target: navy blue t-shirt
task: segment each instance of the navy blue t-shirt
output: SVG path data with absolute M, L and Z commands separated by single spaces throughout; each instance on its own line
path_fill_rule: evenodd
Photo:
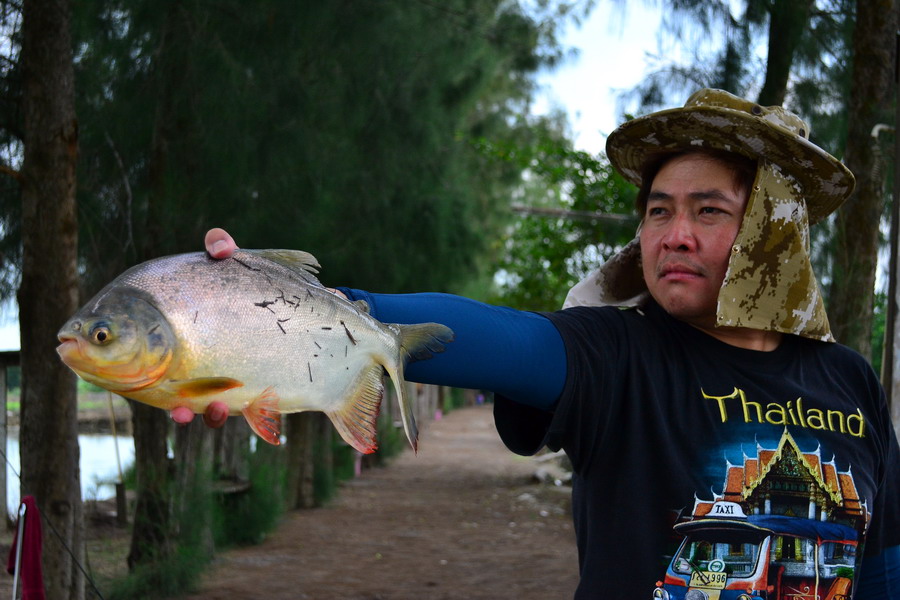
M 786 335 L 776 350 L 764 353 L 731 346 L 673 318 L 653 303 L 642 309 L 574 308 L 547 315 L 564 339 L 568 372 L 565 388 L 553 414 L 497 397 L 495 412 L 498 430 L 511 450 L 527 455 L 545 446 L 565 449 L 574 467 L 573 509 L 582 578 L 575 598 L 622 600 L 650 598 L 657 587 L 676 600 L 694 588 L 723 599 L 758 590 L 789 598 L 791 590 L 850 595 L 864 556 L 900 544 L 900 454 L 878 379 L 862 356 L 843 346 Z

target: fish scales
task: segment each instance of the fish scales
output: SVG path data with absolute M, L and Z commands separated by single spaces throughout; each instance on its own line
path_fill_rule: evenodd
M 183 405 L 200 414 L 214 400 L 226 402 L 232 414 L 243 414 L 256 432 L 269 442 L 277 443 L 278 414 L 310 410 L 325 411 L 347 442 L 365 453 L 375 450 L 375 421 L 383 392 L 382 373 L 387 370 L 397 389 L 405 430 L 415 448 L 417 431 L 411 404 L 400 384 L 408 355 L 442 351 L 443 344 L 452 340 L 452 331 L 440 324 L 397 325 L 380 323 L 358 304 L 342 299 L 323 287 L 313 275 L 319 265 L 311 255 L 297 251 L 237 251 L 232 259 L 214 260 L 202 252 L 161 258 L 134 267 L 115 279 L 65 325 L 60 333 L 60 353 L 64 361 L 83 378 L 130 398 L 169 410 Z M 138 339 L 128 351 L 114 352 L 116 339 Z M 92 339 L 103 326 L 111 330 L 102 342 Z
M 331 410 L 340 403 L 352 381 L 338 375 L 339 370 L 357 372 L 372 362 L 374 356 L 386 363 L 399 354 L 399 339 L 368 314 L 360 313 L 351 303 L 335 301 L 335 295 L 323 288 L 311 286 L 278 264 L 267 270 L 246 268 L 236 261 L 216 261 L 209 265 L 204 262 L 161 261 L 152 268 L 136 274 L 133 283 L 126 277 L 123 282 L 142 289 L 154 289 L 160 283 L 160 303 L 177 336 L 185 342 L 188 360 L 173 371 L 173 378 L 229 376 L 244 382 L 244 389 L 232 395 L 254 397 L 270 386 L 280 390 L 282 412 L 301 410 Z M 260 261 L 251 255 L 238 258 L 245 264 L 254 265 Z M 165 284 L 164 279 L 169 273 L 184 284 Z M 358 342 L 354 345 L 343 330 L 345 326 Z

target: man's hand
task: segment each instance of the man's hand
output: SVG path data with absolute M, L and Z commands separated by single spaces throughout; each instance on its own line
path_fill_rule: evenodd
M 229 410 L 227 405 L 223 402 L 219 401 L 214 401 L 209 404 L 206 409 L 203 416 L 204 423 L 211 428 L 218 428 L 224 425 L 228 417 Z M 182 425 L 190 423 L 194 417 L 193 411 L 184 406 L 171 409 L 170 416 L 177 424 Z
M 205 246 L 208 253 L 213 259 L 222 259 L 229 258 L 238 247 L 233 239 L 224 229 L 215 228 L 208 231 L 205 237 Z M 228 406 L 222 401 L 213 401 L 207 407 L 203 415 L 204 423 L 211 428 L 217 428 L 223 426 L 227 419 L 229 411 Z M 194 417 L 194 411 L 182 405 L 171 410 L 170 415 L 173 421 L 181 425 L 190 423 Z

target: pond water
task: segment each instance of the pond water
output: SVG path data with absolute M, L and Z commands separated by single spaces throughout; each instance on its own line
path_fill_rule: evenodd
M 79 436 L 80 458 L 80 474 L 82 494 L 82 499 L 101 499 L 115 497 L 115 484 L 119 478 L 119 471 L 116 454 L 117 448 L 123 471 L 134 463 L 134 447 L 133 438 L 129 436 L 116 436 L 105 434 L 83 434 Z M 7 511 L 15 514 L 20 500 L 20 488 L 17 474 L 20 469 L 20 460 L 18 430 L 9 429 L 6 449 L 7 463 Z

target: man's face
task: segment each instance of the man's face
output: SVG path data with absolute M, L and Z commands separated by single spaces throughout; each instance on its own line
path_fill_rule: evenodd
M 734 172 L 720 161 L 702 154 L 689 154 L 672 159 L 661 168 L 652 183 L 640 235 L 643 275 L 652 297 L 672 316 L 707 330 L 714 327 L 718 293 L 724 279 L 733 243 L 739 231 L 750 191 L 739 189 Z

